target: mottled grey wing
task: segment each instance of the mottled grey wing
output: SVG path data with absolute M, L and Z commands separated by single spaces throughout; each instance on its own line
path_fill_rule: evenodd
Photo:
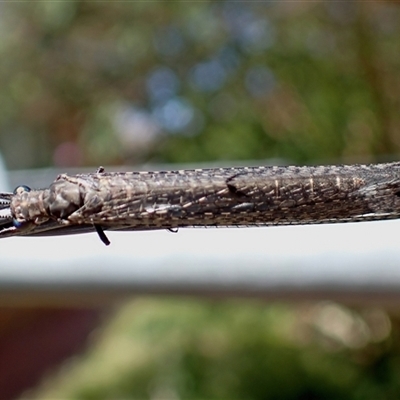
M 91 223 L 112 229 L 115 225 L 125 229 L 145 229 L 170 228 L 183 226 L 240 225 L 268 225 L 286 223 L 287 208 L 298 206 L 298 201 L 313 203 L 312 184 L 319 185 L 311 180 L 312 174 L 309 168 L 294 168 L 288 172 L 288 168 L 274 167 L 249 167 L 247 168 L 226 168 L 210 170 L 187 170 L 183 171 L 134 173 L 110 177 L 109 183 L 106 174 L 100 178 L 102 190 L 106 193 L 101 202 L 102 206 L 98 210 L 82 209 L 77 217 L 86 223 Z M 278 212 L 279 209 L 285 209 L 286 217 Z
M 197 212 L 204 212 L 215 207 L 216 202 L 220 201 L 229 191 L 224 176 L 215 173 L 211 175 L 204 170 L 162 172 L 130 173 L 124 175 L 124 180 L 120 177 L 118 186 L 115 179 L 110 179 L 107 195 L 103 200 L 101 209 L 95 212 L 89 209 L 84 209 L 80 211 L 85 222 L 89 222 L 113 229 L 115 225 L 119 225 L 123 229 L 153 229 L 176 226 L 178 222 L 195 216 Z

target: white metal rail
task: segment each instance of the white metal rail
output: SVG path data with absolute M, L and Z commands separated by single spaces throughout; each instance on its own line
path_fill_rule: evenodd
M 0 305 L 75 304 L 97 304 L 135 294 L 231 296 L 252 296 L 284 300 L 305 300 L 328 299 L 361 304 L 370 303 L 397 306 L 400 302 L 400 250 L 399 241 L 400 221 L 385 221 L 345 224 L 260 228 L 181 229 L 177 234 L 165 231 L 120 233 L 108 232 L 111 246 L 104 246 L 95 233 L 71 236 L 4 239 L 0 241 Z M 9 175 L 12 185 L 25 183 L 35 186 L 37 179 L 33 174 L 21 181 L 21 173 Z M 42 177 L 48 176 L 46 184 L 53 181 L 56 171 L 37 171 Z

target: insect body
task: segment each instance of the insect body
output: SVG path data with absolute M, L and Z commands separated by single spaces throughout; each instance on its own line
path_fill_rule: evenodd
M 109 243 L 103 230 L 118 230 L 173 229 L 190 226 L 256 226 L 346 222 L 400 218 L 400 162 L 386 164 L 301 167 L 251 167 L 145 172 L 106 173 L 100 168 L 97 173 L 72 176 L 62 174 L 45 190 L 31 190 L 25 186 L 20 186 L 12 193 L 0 193 L 0 237 L 65 234 L 86 232 L 96 230 L 103 242 Z

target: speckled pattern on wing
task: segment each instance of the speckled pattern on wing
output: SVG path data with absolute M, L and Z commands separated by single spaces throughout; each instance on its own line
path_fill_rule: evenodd
M 254 226 L 322 223 L 400 218 L 400 162 L 386 164 L 302 167 L 253 167 L 144 172 L 110 173 L 101 172 L 74 176 L 60 175 L 48 189 L 19 193 L 11 197 L 10 211 L 17 224 L 16 233 L 9 227 L 7 232 L 0 231 L 0 237 L 18 234 L 33 234 L 44 230 L 47 223 L 52 228 L 70 226 L 100 226 L 104 229 L 138 230 L 143 229 L 165 229 L 189 226 Z

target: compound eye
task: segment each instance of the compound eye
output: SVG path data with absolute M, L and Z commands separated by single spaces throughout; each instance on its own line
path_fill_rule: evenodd
M 34 225 L 35 224 L 31 221 L 22 221 L 15 218 L 12 221 L 15 228 L 22 232 L 25 231 L 29 231 Z
M 19 195 L 25 192 L 30 192 L 31 190 L 31 188 L 25 185 L 21 185 L 17 187 L 14 190 L 13 194 L 15 195 Z
M 26 222 L 24 221 L 18 221 L 15 217 L 12 222 L 13 222 L 14 227 L 19 229 L 23 227 Z

